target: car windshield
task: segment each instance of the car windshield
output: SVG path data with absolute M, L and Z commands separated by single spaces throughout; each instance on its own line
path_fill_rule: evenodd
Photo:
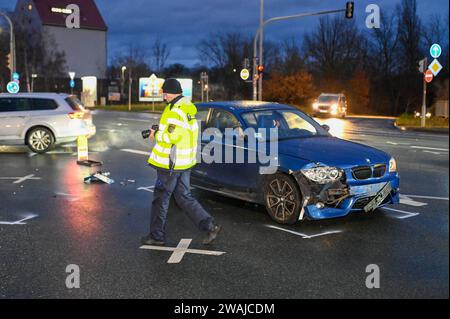
M 278 128 L 278 135 L 279 139 L 312 137 L 319 136 L 329 136 L 328 132 L 312 119 L 299 111 L 293 110 L 270 110 L 266 111 L 245 112 L 242 116 L 247 126 L 256 130 L 261 129 L 267 129 Z
M 323 96 L 319 96 L 318 100 L 320 103 L 324 103 L 337 102 L 338 100 L 338 96 L 324 95 Z

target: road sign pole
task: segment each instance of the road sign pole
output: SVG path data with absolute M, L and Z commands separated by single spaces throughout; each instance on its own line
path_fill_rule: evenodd
M 427 83 L 424 75 L 423 82 L 423 99 L 422 104 L 421 127 L 423 127 L 423 129 L 426 125 L 426 106 L 427 88 Z M 428 61 L 426 57 L 424 63 L 425 67 L 426 66 Z

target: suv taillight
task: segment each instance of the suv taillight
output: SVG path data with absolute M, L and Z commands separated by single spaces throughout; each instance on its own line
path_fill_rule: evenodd
M 72 119 L 83 119 L 84 117 L 84 112 L 72 112 L 68 114 L 69 118 Z

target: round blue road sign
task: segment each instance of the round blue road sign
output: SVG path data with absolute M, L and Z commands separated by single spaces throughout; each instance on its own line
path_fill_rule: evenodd
M 13 81 L 7 84 L 7 91 L 11 94 L 17 94 L 19 92 L 20 88 L 18 84 L 19 83 L 17 83 Z
M 433 44 L 430 49 L 430 55 L 434 58 L 436 59 L 440 57 L 442 53 L 442 49 L 440 45 L 438 44 Z
M 70 82 L 70 87 L 73 88 L 75 87 L 75 82 L 76 81 L 72 80 Z
M 13 77 L 12 75 L 14 81 L 18 81 L 20 78 L 20 77 L 19 73 L 15 72 L 13 73 Z

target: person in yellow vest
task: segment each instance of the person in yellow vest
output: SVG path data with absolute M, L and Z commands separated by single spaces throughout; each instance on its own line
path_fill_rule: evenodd
M 185 212 L 201 231 L 207 232 L 207 236 L 202 243 L 211 244 L 216 238 L 222 227 L 215 224 L 213 219 L 193 196 L 190 191 L 190 176 L 191 170 L 196 164 L 199 128 L 195 117 L 197 110 L 194 104 L 188 99 L 183 97 L 181 85 L 176 79 L 167 79 L 162 88 L 165 99 L 168 103 L 161 117 L 158 131 L 152 130 L 150 136 L 156 143 L 149 158 L 148 163 L 157 170 L 157 177 L 151 211 L 150 226 L 150 234 L 141 240 L 143 245 L 165 245 L 165 229 L 170 200 L 173 195 L 180 208 Z

